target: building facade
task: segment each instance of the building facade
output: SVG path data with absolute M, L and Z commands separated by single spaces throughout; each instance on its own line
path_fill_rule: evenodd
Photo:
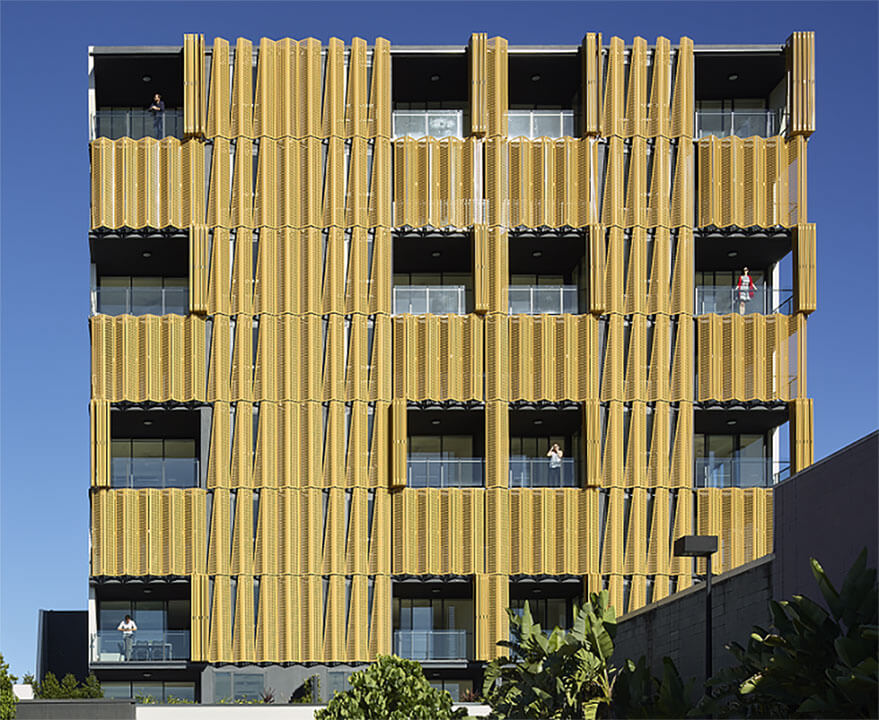
M 794 32 L 784 45 L 724 47 L 586 35 L 580 46 L 517 47 L 476 32 L 465 47 L 393 47 L 385 40 L 213 40 L 186 34 L 182 48 L 92 48 L 90 52 L 92 319 L 90 664 L 111 694 L 187 695 L 209 701 L 273 690 L 282 701 L 316 674 L 324 696 L 341 687 L 352 668 L 392 652 L 422 661 L 432 681 L 462 697 L 509 633 L 506 611 L 529 602 L 543 625 L 565 624 L 583 595 L 606 587 L 619 614 L 691 586 L 694 562 L 671 555 L 674 538 L 698 532 L 720 535 L 719 572 L 772 552 L 772 484 L 812 462 L 812 404 L 806 388 L 806 318 L 815 308 L 815 227 L 807 216 L 807 139 L 814 129 L 814 34 Z M 139 626 L 126 640 L 117 626 L 126 614 Z M 164 113 L 145 111 L 155 92 L 163 94 Z

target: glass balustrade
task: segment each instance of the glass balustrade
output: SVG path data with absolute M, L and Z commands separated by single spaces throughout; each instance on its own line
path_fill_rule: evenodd
M 725 286 L 711 286 L 701 285 L 696 287 L 696 314 L 728 314 L 741 312 L 740 292 L 735 287 Z M 753 290 L 753 297 L 748 293 L 749 299 L 744 302 L 744 314 L 756 313 L 761 314 L 791 314 L 793 294 L 790 289 L 774 289 L 766 287 L 758 287 Z
M 197 458 L 164 457 L 111 457 L 111 488 L 186 488 L 199 486 L 199 462 Z
M 398 110 L 393 112 L 393 133 L 395 138 L 410 137 L 416 138 L 429 137 L 435 138 L 454 137 L 463 137 L 463 110 L 434 109 L 432 110 Z
M 407 285 L 394 287 L 394 314 L 465 314 L 465 286 L 430 286 Z
M 578 314 L 578 295 L 576 286 L 531 286 L 518 285 L 509 287 L 509 314 Z
M 128 639 L 124 638 L 121 631 L 115 629 L 98 631 L 90 636 L 90 659 L 92 663 L 103 663 L 135 662 L 148 663 L 177 662 L 188 660 L 190 655 L 190 630 L 138 630 Z
M 696 487 L 711 487 L 716 488 L 739 487 L 769 487 L 791 476 L 789 462 L 760 458 L 695 458 L 694 482 Z
M 744 138 L 753 136 L 768 137 L 778 134 L 780 130 L 780 123 L 779 112 L 775 110 L 758 110 L 737 111 L 723 110 L 698 110 L 696 114 L 697 138 L 712 136 L 721 137 L 736 136 Z
M 471 632 L 464 630 L 394 630 L 394 653 L 401 657 L 414 660 L 466 660 L 470 655 L 470 642 Z
M 483 458 L 442 457 L 410 457 L 408 461 L 407 474 L 407 486 L 416 488 L 435 487 L 439 488 L 448 487 L 480 487 L 484 486 Z
M 574 133 L 574 114 L 572 110 L 508 110 L 508 137 L 513 138 L 519 137 L 534 138 L 545 137 L 552 138 L 571 137 Z
M 577 487 L 579 484 L 577 480 L 577 469 L 574 458 L 562 458 L 561 467 L 550 467 L 550 458 L 535 458 L 511 457 L 509 461 L 509 487 Z
M 183 138 L 183 109 L 166 110 L 160 122 L 160 131 L 156 133 L 154 114 L 148 110 L 134 109 L 129 110 L 119 109 L 96 110 L 93 118 L 94 138 L 100 138 L 119 139 L 125 137 L 133 139 L 170 137 Z
M 188 314 L 189 300 L 189 292 L 187 287 L 162 287 L 158 286 L 124 287 L 103 286 L 96 289 L 96 310 L 98 314 L 115 315 L 129 314 L 134 315 L 166 315 L 171 314 L 184 315 Z

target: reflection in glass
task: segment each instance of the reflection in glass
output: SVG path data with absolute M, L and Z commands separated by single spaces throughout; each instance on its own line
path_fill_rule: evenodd
M 574 118 L 572 110 L 521 110 L 516 109 L 508 111 L 508 134 L 510 138 L 523 137 L 535 139 L 541 137 L 554 138 L 569 137 L 573 135 Z
M 194 487 L 198 486 L 198 461 L 196 457 L 196 444 L 194 439 L 117 439 L 111 441 L 111 487 L 145 488 Z
M 573 285 L 561 285 L 557 286 L 545 285 L 509 285 L 509 314 L 578 314 L 578 306 L 577 287 Z
M 394 314 L 465 314 L 465 286 L 438 285 L 434 286 L 400 285 L 394 287 Z
M 451 137 L 462 137 L 463 111 L 451 109 L 433 109 L 429 110 L 398 110 L 393 113 L 394 138 L 411 137 L 415 138 L 428 137 L 438 138 Z
M 98 314 L 119 315 L 125 314 L 138 315 L 152 314 L 156 315 L 177 314 L 185 316 L 188 312 L 188 279 L 176 277 L 108 276 L 100 276 L 96 290 Z

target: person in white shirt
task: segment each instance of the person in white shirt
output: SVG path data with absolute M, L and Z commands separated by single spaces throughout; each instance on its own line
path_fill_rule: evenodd
M 555 442 L 551 447 L 547 453 L 547 457 L 549 457 L 549 464 L 550 486 L 561 486 L 561 473 L 563 453 L 559 445 Z
M 134 633 L 137 631 L 137 627 L 130 615 L 126 615 L 123 621 L 118 625 L 117 630 L 122 632 L 124 647 L 124 660 L 130 660 L 134 637 Z

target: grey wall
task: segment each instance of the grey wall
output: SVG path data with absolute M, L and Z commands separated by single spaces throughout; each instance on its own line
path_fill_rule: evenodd
M 16 720 L 133 720 L 135 716 L 135 702 L 130 700 L 89 699 L 91 700 L 41 700 L 21 701 L 16 704 Z
M 645 655 L 655 674 L 661 674 L 663 656 L 671 657 L 685 681 L 692 676 L 702 682 L 705 676 L 705 585 L 701 582 L 680 593 L 622 617 L 618 625 L 615 641 L 614 665 L 621 667 L 626 659 L 636 660 Z M 734 662 L 733 656 L 723 646 L 733 640 L 745 646 L 753 624 L 767 625 L 769 619 L 768 602 L 771 597 L 771 577 L 772 559 L 769 555 L 715 578 L 712 583 L 712 619 L 713 647 L 712 660 L 715 671 Z
M 810 569 L 809 557 L 816 557 L 838 589 L 849 567 L 863 547 L 868 547 L 868 565 L 877 567 L 877 524 L 879 473 L 879 432 L 874 432 L 824 459 L 777 486 L 774 492 L 774 518 L 776 557 L 773 569 L 773 585 L 775 597 L 781 599 L 802 593 L 819 602 L 821 598 Z

